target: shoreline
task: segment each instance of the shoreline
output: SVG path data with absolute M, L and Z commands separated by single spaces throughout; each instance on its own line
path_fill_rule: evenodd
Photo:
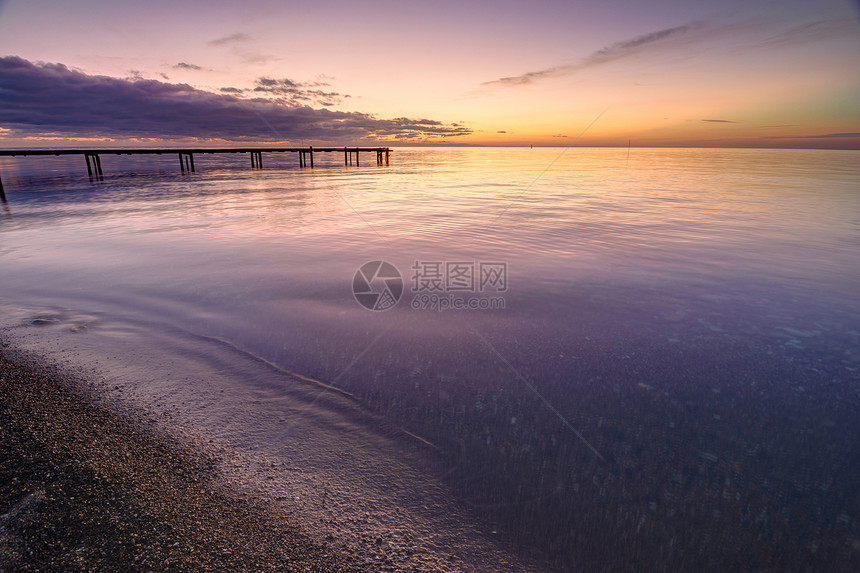
M 86 322 L 84 337 L 76 321 L 42 312 L 22 318 L 17 326 L 38 327 L 39 333 L 16 331 L 14 326 L 0 330 L 0 427 L 22 434 L 23 429 L 11 425 L 13 418 L 29 432 L 34 424 L 40 438 L 37 447 L 26 443 L 17 448 L 40 461 L 58 447 L 65 456 L 50 467 L 83 465 L 87 473 L 68 476 L 51 470 L 75 488 L 81 483 L 100 486 L 118 482 L 133 488 L 125 496 L 147 489 L 160 509 L 169 502 L 179 508 L 174 513 L 124 506 L 99 522 L 122 522 L 124 513 L 150 515 L 151 519 L 132 523 L 120 534 L 112 530 L 91 535 L 122 540 L 139 531 L 184 528 L 186 553 L 198 543 L 233 537 L 231 531 L 187 531 L 208 526 L 205 517 L 183 520 L 184 505 L 197 511 L 200 497 L 214 500 L 204 508 L 219 521 L 222 513 L 237 514 L 233 530 L 245 531 L 264 521 L 231 555 L 251 551 L 234 565 L 222 563 L 220 546 L 204 546 L 204 555 L 186 557 L 177 570 L 395 571 L 403 572 L 532 571 L 553 569 L 540 555 L 514 543 L 505 533 L 451 494 L 439 477 L 439 468 L 426 458 L 427 445 L 369 413 L 337 393 L 331 393 L 233 349 L 215 348 L 218 357 L 204 365 L 187 363 L 181 353 L 210 356 L 212 340 L 164 338 L 155 343 L 138 336 L 120 339 L 102 334 L 98 321 Z M 31 494 L 46 490 L 44 477 L 9 494 L 1 485 L 15 476 L 0 469 L 0 516 Z M 169 551 L 155 551 L 147 562 L 177 559 L 171 537 Z M 116 563 L 136 564 L 127 552 L 113 556 L 107 569 L 117 569 Z M 173 487 L 194 488 L 191 499 L 179 498 Z M 97 491 L 101 505 L 122 495 Z M 52 336 L 50 331 L 75 337 L 65 342 Z M 241 418 L 253 421 L 252 431 L 236 421 Z M 126 466 L 140 458 L 144 470 Z M 78 569 L 64 562 L 58 570 Z M 59 556 L 59 548 L 42 548 Z M 28 570 L 44 570 L 44 562 Z M 73 551 L 86 545 L 80 538 Z M 0 451 L 0 462 L 11 455 Z M 106 569 L 98 564 L 84 570 Z M 276 550 L 260 549 L 265 542 Z
M 360 571 L 355 555 L 340 555 L 270 517 L 263 503 L 240 499 L 215 486 L 211 462 L 157 433 L 137 426 L 88 399 L 76 381 L 14 352 L 5 343 L 0 348 L 0 566 L 0 571 L 99 570 L 227 570 Z

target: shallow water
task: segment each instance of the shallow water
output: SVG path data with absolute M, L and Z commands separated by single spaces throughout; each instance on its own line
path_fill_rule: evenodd
M 1 159 L 0 171 L 9 201 L 0 214 L 0 320 L 24 346 L 98 371 L 176 428 L 211 440 L 255 492 L 301 487 L 313 497 L 319 475 L 343 496 L 338 503 L 384 507 L 375 518 L 389 523 L 442 523 L 414 499 L 425 491 L 467 512 L 449 531 L 474 521 L 474 536 L 516 542 L 520 553 L 553 560 L 563 568 L 696 567 L 753 569 L 841 566 L 858 561 L 860 349 L 860 154 L 840 151 L 633 149 L 544 149 L 412 149 L 396 149 L 390 166 L 344 166 L 336 154 L 318 161 L 315 170 L 297 168 L 291 155 L 265 156 L 263 170 L 250 170 L 242 158 L 197 158 L 197 173 L 182 176 L 169 159 L 102 156 L 106 180 L 90 183 L 79 159 Z M 402 274 L 403 293 L 397 305 L 381 312 L 364 309 L 353 295 L 355 271 L 372 260 L 388 261 Z M 363 472 L 361 502 L 343 490 L 352 472 Z M 328 515 L 319 507 L 301 507 L 278 495 L 292 515 Z M 455 299 L 495 308 L 438 311 Z M 307 470 L 300 480 L 277 468 L 299 461 Z M 334 536 L 350 536 L 345 516 Z M 395 492 L 387 485 L 394 474 L 402 478 Z M 387 284 L 378 278 L 369 285 L 378 293 Z M 454 533 L 427 549 L 454 543 Z M 412 508 L 408 520 L 397 508 Z

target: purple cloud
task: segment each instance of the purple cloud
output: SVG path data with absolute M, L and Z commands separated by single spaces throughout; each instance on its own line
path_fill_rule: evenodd
M 279 102 L 292 106 L 301 105 L 311 105 L 332 106 L 338 104 L 345 98 L 349 98 L 351 96 L 329 91 L 308 88 L 324 87 L 330 85 L 322 82 L 305 83 L 287 79 L 274 79 L 266 77 L 261 77 L 256 80 L 253 93 L 275 96 Z
M 370 114 L 317 109 L 304 105 L 291 105 L 279 100 L 258 98 L 242 99 L 229 89 L 224 93 L 211 93 L 188 85 L 141 79 L 126 79 L 85 74 L 60 64 L 33 63 L 19 57 L 0 57 L 0 127 L 12 130 L 15 135 L 54 135 L 66 137 L 110 137 L 217 138 L 238 141 L 277 141 L 305 139 L 343 143 L 358 140 L 418 140 L 468 135 L 472 129 L 433 120 L 404 118 L 382 119 Z

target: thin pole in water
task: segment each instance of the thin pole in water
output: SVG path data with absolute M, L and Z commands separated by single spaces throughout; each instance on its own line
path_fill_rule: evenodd
M 626 167 L 629 166 L 629 160 L 630 150 L 631 140 L 628 140 L 628 150 L 626 163 Z

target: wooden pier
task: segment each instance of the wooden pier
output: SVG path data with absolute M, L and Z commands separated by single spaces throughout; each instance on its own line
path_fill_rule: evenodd
M 359 154 L 364 152 L 375 153 L 377 165 L 388 165 L 391 149 L 386 147 L 247 147 L 225 148 L 126 148 L 104 149 L 0 149 L 0 157 L 82 155 L 85 160 L 88 174 L 91 180 L 102 180 L 104 176 L 101 160 L 102 155 L 177 155 L 182 174 L 196 172 L 194 155 L 220 154 L 249 154 L 251 167 L 257 169 L 263 169 L 263 153 L 297 153 L 300 167 L 314 167 L 314 153 L 343 153 L 345 165 L 352 165 L 354 157 L 356 167 L 359 166 Z M 0 180 L 0 200 L 6 201 L 1 178 Z

